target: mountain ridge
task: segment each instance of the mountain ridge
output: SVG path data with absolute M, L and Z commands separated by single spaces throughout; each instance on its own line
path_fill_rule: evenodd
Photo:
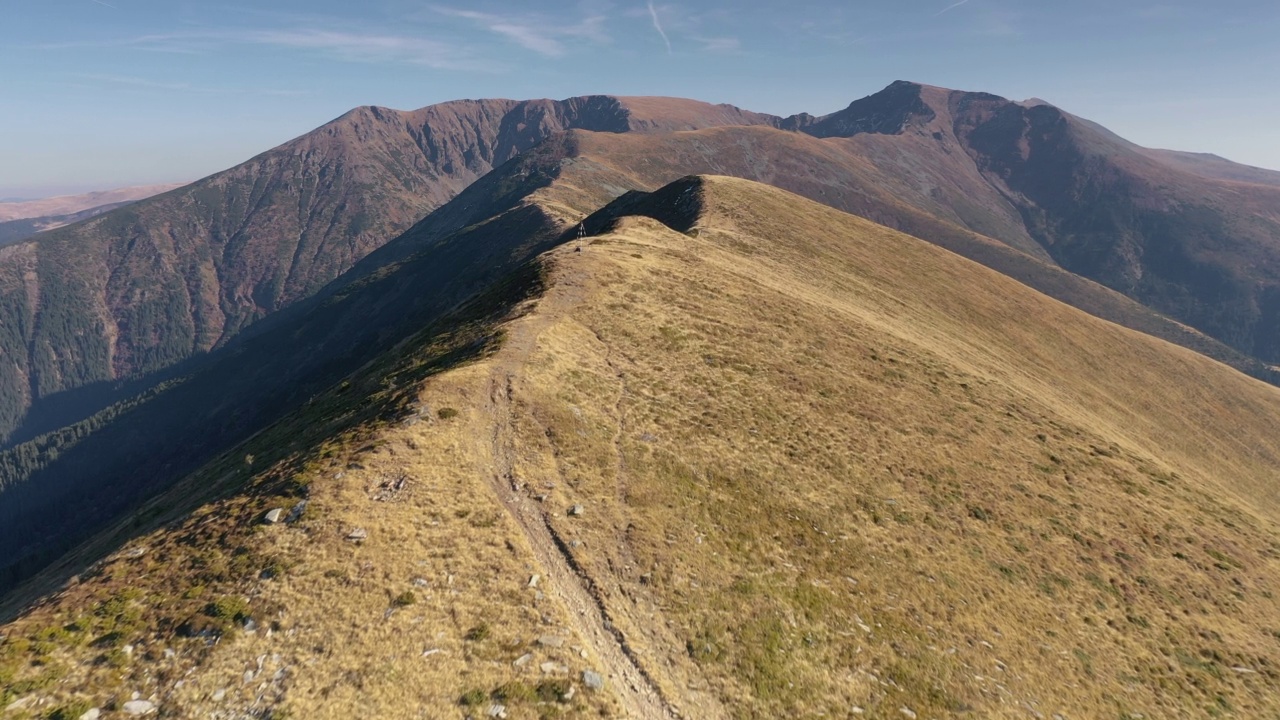
M 0 438 L 13 433 L 32 404 L 51 395 L 85 386 L 138 379 L 215 348 L 255 321 L 318 290 L 372 250 L 399 234 L 494 167 L 571 124 L 617 132 L 631 130 L 630 122 L 660 131 L 663 123 L 604 95 L 559 101 L 460 101 L 404 112 L 371 107 L 357 108 L 313 131 L 239 165 L 171 193 L 41 237 L 39 245 L 18 243 L 0 253 L 0 312 L 10 330 L 0 338 L 0 351 L 16 361 L 0 368 Z M 748 113 L 684 100 L 673 105 L 684 114 L 673 121 L 679 128 L 697 126 L 699 109 L 710 108 L 708 122 L 754 122 Z M 63 416 L 62 424 L 79 419 L 75 412 Z M 81 332 L 73 340 L 65 335 L 72 328 Z
M 1273 378 L 1267 366 L 1235 349 L 1108 290 L 1056 262 L 1063 250 L 1050 234 L 1058 208 L 1038 206 L 1021 144 L 1033 123 L 1049 129 L 1044 173 L 1076 183 L 1073 172 L 1053 174 L 1065 151 L 1066 169 L 1098 162 L 1118 175 L 1164 166 L 1128 152 L 1120 140 L 1081 132 L 1067 114 L 1044 104 L 1027 107 L 989 94 L 965 93 L 901 82 L 833 114 L 792 121 L 815 132 L 787 131 L 785 119 L 679 99 L 587 96 L 566 101 L 459 101 L 411 111 L 363 107 L 250 162 L 138 208 L 124 209 L 50 235 L 64 250 L 105 223 L 124 230 L 109 243 L 68 259 L 40 254 L 48 239 L 0 250 L 0 312 L 0 351 L 14 355 L 36 335 L 52 395 L 28 413 L 21 444 L 0 456 L 0 516 L 10 578 L 24 577 L 73 543 L 73 536 L 144 500 L 232 443 L 240 442 L 409 335 L 412 323 L 432 324 L 518 263 L 571 238 L 574 225 L 628 191 L 654 191 L 689 173 L 737 175 L 771 184 L 920 237 L 1111 321 L 1177 342 L 1256 376 Z M 2 397 L 23 399 L 24 370 L 0 366 Z M 135 257 L 130 272 L 113 272 L 101 299 L 86 278 Z M 260 233 L 284 213 L 300 230 L 299 241 Z M 80 318 L 40 298 L 86 299 Z M 1148 213 L 1162 212 L 1149 193 L 1130 197 Z M 1188 173 L 1170 171 L 1178 191 L 1197 187 Z M 221 281 L 226 267 L 247 272 L 237 285 Z M 393 239 L 368 230 L 373 226 L 404 229 Z M 132 375 L 104 377 L 102 369 L 133 368 Z M 211 244 L 191 257 L 207 229 Z M 162 429 L 149 437 L 135 430 L 141 425 Z M 424 219 L 415 211 L 440 202 Z
M 981 715 L 1152 716 L 1230 708 L 1257 717 L 1275 712 L 1277 539 L 1280 391 L 1197 354 L 1093 318 L 949 251 L 775 188 L 731 177 L 692 177 L 614 201 L 576 232 L 581 183 L 598 172 L 584 161 L 528 195 L 563 232 L 471 308 L 478 324 L 425 329 L 170 489 L 97 546 L 107 556 L 4 629 L 0 674 L 18 715 L 122 703 L 133 693 L 176 715 L 276 710 L 317 718 L 402 714 L 407 707 L 476 714 L 496 705 L 514 717 L 622 715 L 648 689 L 680 717 L 768 717 L 858 713 L 875 717 Z M 307 499 L 295 521 L 264 525 L 268 510 L 294 508 Z M 629 656 L 644 678 L 626 674 L 610 647 Z

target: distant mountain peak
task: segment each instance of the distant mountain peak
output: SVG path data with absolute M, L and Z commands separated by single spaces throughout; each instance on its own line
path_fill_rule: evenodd
M 799 130 L 816 137 L 849 137 L 866 133 L 893 135 L 900 133 L 911 124 L 928 124 L 938 115 L 937 110 L 926 101 L 926 95 L 935 95 L 941 89 L 901 80 L 892 83 L 881 91 L 853 102 L 843 110 L 818 118 L 803 114 L 790 117 L 780 122 L 782 129 Z

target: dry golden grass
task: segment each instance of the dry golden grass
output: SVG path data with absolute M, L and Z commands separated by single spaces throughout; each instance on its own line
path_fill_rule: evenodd
M 11 694 L 33 703 L 9 714 L 35 718 L 79 695 L 94 703 L 138 689 L 175 717 L 275 708 L 297 717 L 483 717 L 495 690 L 506 687 L 510 717 L 644 715 L 655 703 L 689 718 L 788 717 L 920 717 L 1267 717 L 1280 713 L 1280 538 L 1277 534 L 1280 391 L 1190 352 L 1085 315 L 936 247 L 758 184 L 713 177 L 679 187 L 703 209 L 689 235 L 647 218 L 624 218 L 610 233 L 549 252 L 547 288 L 533 309 L 507 322 L 499 351 L 410 385 L 415 416 L 303 434 L 300 451 L 267 462 L 250 489 L 136 541 L 151 549 L 139 559 L 123 549 L 99 573 L 5 628 L 9 688 L 55 667 L 63 674 Z M 41 633 L 88 616 L 127 583 L 142 592 L 117 602 L 146 626 L 140 652 L 90 665 L 102 650 L 60 635 L 33 649 Z M 229 634 L 215 646 L 178 638 L 155 621 L 217 598 L 241 598 L 258 621 L 257 631 Z M 211 553 L 252 568 L 180 602 L 197 559 Z M 308 486 L 312 504 L 296 526 L 260 526 L 254 520 L 299 486 Z M 542 661 L 565 665 L 577 689 L 568 704 L 536 697 Z M 603 693 L 584 690 L 581 670 L 612 673 Z M 386 501 L 381 486 L 404 477 L 407 486 Z M 285 442 L 279 428 L 248 449 Z M 535 643 L 549 633 L 567 640 L 559 649 Z M 369 534 L 360 544 L 345 538 L 358 526 Z M 458 704 L 470 690 L 481 705 Z
M 936 248 L 761 186 L 716 178 L 695 239 L 648 221 L 631 220 L 557 266 L 590 280 L 585 302 L 543 333 L 523 375 L 529 413 L 524 442 L 550 457 L 585 516 L 553 521 L 582 541 L 581 560 L 628 611 L 627 634 L 646 639 L 672 695 L 710 681 L 733 716 L 846 715 L 856 705 L 874 716 L 898 717 L 901 706 L 930 718 L 970 708 L 982 716 L 1061 712 L 1070 717 L 1257 715 L 1273 712 L 1277 644 L 1275 496 L 1277 392 L 1202 357 L 1086 316 Z

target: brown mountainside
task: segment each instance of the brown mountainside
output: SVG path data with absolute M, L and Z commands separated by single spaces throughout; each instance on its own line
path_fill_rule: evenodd
M 2 628 L 0 695 L 18 719 L 122 707 L 133 696 L 172 716 L 447 716 L 701 718 L 852 717 L 1271 717 L 1277 712 L 1280 497 L 1272 481 L 1280 464 L 1280 391 L 1195 353 L 1094 318 L 933 245 L 773 188 L 732 178 L 695 177 L 611 203 L 534 262 L 496 278 L 458 325 L 428 327 L 182 482 L 69 558 L 59 571 L 88 568 Z M 527 247 L 547 227 L 569 229 L 589 207 L 590 180 L 617 176 L 583 158 L 488 225 L 479 223 L 355 284 L 326 310 L 352 323 L 378 307 L 355 300 L 381 283 L 394 291 L 381 307 L 398 309 L 433 277 L 433 251 Z M 268 510 L 297 508 L 296 518 L 266 525 Z
M 767 122 L 768 118 L 724 106 L 658 98 L 623 99 L 597 96 L 558 101 L 457 101 L 410 112 L 361 107 L 310 133 L 236 167 L 164 195 L 0 251 L 0 353 L 11 360 L 0 365 L 0 439 L 14 431 L 33 404 L 62 392 L 154 374 L 221 344 L 254 321 L 311 294 L 492 169 L 556 133 L 572 128 L 609 132 L 677 130 L 715 125 Z M 98 406 L 91 398 L 76 402 L 74 396 L 39 414 L 24 436 L 72 422 Z

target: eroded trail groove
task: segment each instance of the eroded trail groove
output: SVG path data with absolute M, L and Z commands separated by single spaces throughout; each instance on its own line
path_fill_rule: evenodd
M 494 375 L 490 396 L 494 418 L 493 436 L 495 471 L 492 477 L 494 489 L 507 512 L 516 520 L 526 537 L 545 576 L 542 586 L 544 591 L 557 597 L 565 606 L 578 634 L 590 647 L 601 666 L 599 670 L 607 680 L 629 717 L 676 720 L 680 716 L 673 710 L 635 658 L 620 631 L 613 625 L 589 575 L 575 563 L 565 543 L 548 524 L 542 510 L 516 487 L 514 464 L 515 454 L 512 432 L 511 401 L 513 377 L 500 368 Z
M 524 493 L 519 485 L 515 436 L 514 395 L 520 369 L 533 350 L 539 333 L 560 315 L 557 311 L 581 301 L 583 289 L 579 282 L 570 281 L 561 285 L 555 298 L 545 298 L 537 312 L 514 323 L 500 352 L 489 380 L 488 409 L 492 424 L 492 486 L 504 508 L 518 524 L 533 550 L 544 577 L 541 588 L 563 603 L 578 635 L 588 644 L 608 687 L 616 695 L 628 717 L 661 720 L 676 720 L 682 716 L 663 695 L 636 657 L 622 632 L 614 624 L 594 580 L 574 559 L 567 544 L 549 524 L 543 507 Z

